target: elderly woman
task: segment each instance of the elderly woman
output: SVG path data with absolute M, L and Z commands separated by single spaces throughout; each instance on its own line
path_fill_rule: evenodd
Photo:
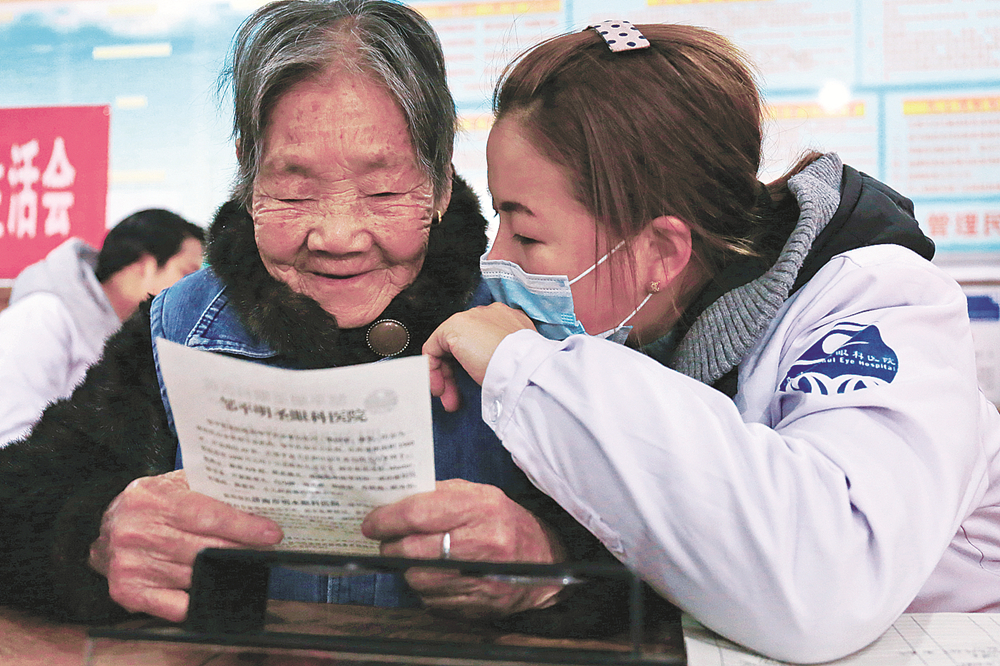
M 274 366 L 299 369 L 366 363 L 390 356 L 418 354 L 429 334 L 450 315 L 481 300 L 477 260 L 486 247 L 485 224 L 475 195 L 450 169 L 456 118 L 439 43 L 430 26 L 414 11 L 392 2 L 286 0 L 260 8 L 236 35 L 231 65 L 239 174 L 233 200 L 221 207 L 211 227 L 207 267 L 143 306 L 107 344 L 103 357 L 69 399 L 51 405 L 30 435 L 0 452 L 0 527 L 0 601 L 65 619 L 104 623 L 140 611 L 178 622 L 186 616 L 193 557 L 204 547 L 264 547 L 278 544 L 283 536 L 277 524 L 191 491 L 177 459 L 177 441 L 161 388 L 152 342 L 157 337 Z M 494 503 L 509 529 L 538 533 L 543 525 L 507 498 L 531 488 L 479 416 L 477 387 L 469 381 L 468 410 L 450 415 L 434 404 L 435 468 L 444 492 L 457 489 Z M 330 579 L 289 573 L 272 581 L 272 594 L 280 598 L 388 605 L 413 603 L 417 596 L 396 576 Z M 486 548 L 479 557 L 504 557 Z M 554 560 L 548 551 L 533 559 Z

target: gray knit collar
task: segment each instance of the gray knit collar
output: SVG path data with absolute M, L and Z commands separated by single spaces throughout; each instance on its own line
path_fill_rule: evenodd
M 677 345 L 652 343 L 642 350 L 675 370 L 711 385 L 740 363 L 757 342 L 786 300 L 815 239 L 831 219 L 839 206 L 843 165 L 837 154 L 831 153 L 818 159 L 788 181 L 788 187 L 797 200 L 800 210 L 799 219 L 774 265 L 759 277 L 724 294 L 705 309 L 694 322 L 682 340 Z

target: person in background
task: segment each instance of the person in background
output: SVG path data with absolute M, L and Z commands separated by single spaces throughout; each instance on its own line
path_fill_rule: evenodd
M 146 209 L 124 218 L 108 232 L 99 252 L 79 238 L 71 238 L 52 250 L 44 259 L 25 268 L 14 281 L 9 305 L 0 315 L 0 446 L 26 435 L 49 403 L 69 396 L 82 379 L 88 367 L 99 358 L 105 342 L 138 307 L 140 303 L 202 266 L 204 229 L 165 209 Z
M 660 594 L 718 633 L 767 656 L 798 663 L 840 658 L 878 638 L 903 612 L 1000 611 L 1000 415 L 979 390 L 966 300 L 959 285 L 930 262 L 934 247 L 919 229 L 909 200 L 830 154 L 809 154 L 783 177 L 765 186 L 756 179 L 761 165 L 761 104 L 752 71 L 737 48 L 713 32 L 690 26 L 611 23 L 544 42 L 507 69 L 494 96 L 495 121 L 487 145 L 488 185 L 500 219 L 497 236 L 480 269 L 499 302 L 451 316 L 423 345 L 432 362 L 432 388 L 449 409 L 459 404 L 450 376 L 457 361 L 482 386 L 481 413 L 534 484 L 557 501 Z M 449 515 L 430 492 L 378 509 L 366 518 L 364 533 L 383 540 L 386 555 L 426 553 L 425 524 L 450 530 Z M 451 598 L 455 607 L 487 601 L 462 597 L 461 580 L 422 579 L 423 594 Z M 452 531 L 452 554 L 463 558 L 462 539 Z M 463 520 L 491 511 L 466 504 Z

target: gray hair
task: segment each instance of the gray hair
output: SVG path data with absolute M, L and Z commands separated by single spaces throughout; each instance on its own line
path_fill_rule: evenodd
M 454 101 L 448 88 L 442 47 L 433 29 L 421 15 L 408 7 L 387 0 L 280 0 L 261 7 L 243 23 L 236 34 L 221 86 L 231 82 L 234 105 L 233 137 L 238 143 L 239 168 L 232 195 L 246 207 L 250 204 L 271 109 L 288 89 L 297 83 L 318 75 L 334 63 L 356 70 L 383 82 L 402 110 L 407 122 L 418 165 L 433 185 L 436 200 L 447 191 L 457 120 Z

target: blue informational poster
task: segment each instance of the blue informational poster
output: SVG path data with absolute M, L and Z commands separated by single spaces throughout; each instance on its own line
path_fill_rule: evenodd
M 991 401 L 1000 406 L 1000 285 L 973 285 L 965 285 L 976 356 L 977 372 L 981 389 Z

